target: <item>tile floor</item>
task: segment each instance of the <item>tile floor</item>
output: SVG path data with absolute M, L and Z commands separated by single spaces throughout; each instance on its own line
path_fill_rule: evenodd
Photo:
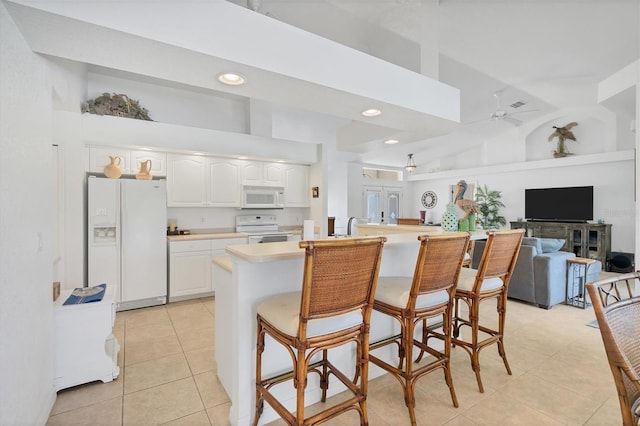
M 598 329 L 586 326 L 594 317 L 592 308 L 584 310 L 563 305 L 546 310 L 510 300 L 507 316 L 506 349 L 513 375 L 507 374 L 494 346 L 483 351 L 480 357 L 485 393 L 479 393 L 466 353 L 459 348 L 453 350 L 453 376 L 460 407 L 454 409 L 441 373 L 435 372 L 418 381 L 416 412 L 419 424 L 443 425 L 619 425 L 621 421 L 615 389 Z M 118 364 L 122 370 L 118 379 L 107 384 L 96 382 L 60 391 L 47 425 L 228 425 L 229 400 L 217 378 L 214 350 L 215 299 L 206 298 L 117 313 L 114 332 L 121 345 Z M 368 411 L 371 425 L 408 425 L 409 421 L 400 386 L 392 377 L 383 376 L 370 381 Z M 358 415 L 352 411 L 327 423 L 334 425 L 359 425 Z M 482 315 L 493 315 L 493 307 L 487 307 Z

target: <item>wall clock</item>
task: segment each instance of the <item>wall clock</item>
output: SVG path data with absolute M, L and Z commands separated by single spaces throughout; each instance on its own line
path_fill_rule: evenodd
M 435 207 L 437 203 L 437 195 L 432 191 L 425 191 L 422 195 L 421 200 L 422 204 L 424 207 L 429 209 Z

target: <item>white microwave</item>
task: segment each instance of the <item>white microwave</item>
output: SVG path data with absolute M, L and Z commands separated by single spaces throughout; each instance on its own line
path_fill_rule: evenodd
M 284 204 L 285 200 L 284 195 L 284 187 L 244 186 L 242 194 L 242 208 L 247 209 L 253 208 L 268 209 L 277 209 L 284 208 Z

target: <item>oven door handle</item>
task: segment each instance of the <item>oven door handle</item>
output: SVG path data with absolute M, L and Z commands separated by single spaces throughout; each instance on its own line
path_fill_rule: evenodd
M 269 236 L 264 236 L 260 242 L 260 243 L 279 242 L 283 242 L 288 240 L 287 235 L 267 235 Z

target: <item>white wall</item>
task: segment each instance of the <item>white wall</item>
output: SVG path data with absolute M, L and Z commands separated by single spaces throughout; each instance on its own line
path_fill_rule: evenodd
M 297 226 L 302 227 L 304 220 L 309 218 L 309 208 L 265 209 L 252 209 L 246 210 L 234 208 L 197 207 L 193 208 L 185 207 L 173 207 L 167 209 L 167 217 L 171 219 L 176 219 L 178 228 L 191 230 L 198 229 L 225 229 L 227 233 L 235 228 L 235 217 L 239 215 L 267 214 L 276 216 L 280 226 Z
M 148 110 L 150 116 L 154 121 L 210 129 L 242 133 L 247 133 L 247 108 L 246 101 L 241 98 L 219 93 L 215 96 L 209 94 L 170 87 L 145 81 L 136 81 L 134 75 L 121 73 L 121 76 L 110 76 L 92 71 L 88 77 L 88 99 L 94 99 L 104 93 L 111 93 L 126 94 L 130 99 L 138 100 L 140 105 Z
M 411 203 L 414 208 L 421 208 L 420 198 L 423 192 L 429 190 L 436 192 L 439 201 L 435 208 L 427 211 L 427 220 L 431 219 L 435 222 L 439 222 L 450 199 L 450 186 L 463 179 L 470 183 L 485 185 L 491 190 L 501 191 L 505 208 L 501 210 L 501 215 L 505 217 L 508 223 L 524 216 L 524 188 L 535 188 L 594 185 L 594 222 L 598 219 L 604 219 L 605 223 L 612 224 L 612 251 L 635 252 L 635 239 L 634 164 L 632 160 L 626 161 L 555 168 L 549 168 L 503 173 L 491 173 L 476 175 L 461 175 L 456 177 L 412 182 Z
M 26 425 L 45 424 L 55 399 L 53 385 L 54 373 L 52 279 L 52 244 L 53 227 L 51 211 L 53 207 L 53 170 L 51 166 L 52 90 L 49 71 L 45 60 L 32 53 L 9 16 L 4 3 L 0 4 L 0 114 L 0 230 L 0 425 Z

